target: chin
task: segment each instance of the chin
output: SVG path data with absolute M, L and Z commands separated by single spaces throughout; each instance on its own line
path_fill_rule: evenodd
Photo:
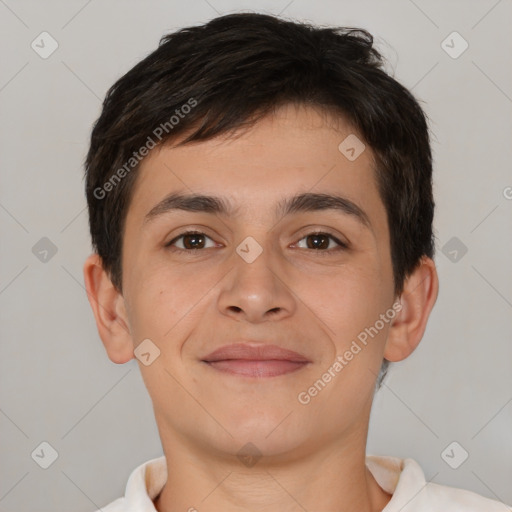
M 298 416 L 291 408 L 288 410 L 280 406 L 273 410 L 267 410 L 263 413 L 255 410 L 233 415 L 231 421 L 226 426 L 233 437 L 228 439 L 224 436 L 230 446 L 228 452 L 236 453 L 248 444 L 252 445 L 264 456 L 278 456 L 294 450 L 311 438 L 310 432 L 305 432 L 302 425 L 296 423 Z M 250 450 L 251 446 L 246 448 Z

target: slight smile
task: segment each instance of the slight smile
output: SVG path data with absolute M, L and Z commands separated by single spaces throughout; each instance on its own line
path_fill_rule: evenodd
M 312 362 L 300 354 L 274 345 L 253 345 L 241 343 L 227 345 L 216 350 L 201 360 L 217 371 L 240 376 L 258 378 L 279 376 L 294 372 L 303 368 Z

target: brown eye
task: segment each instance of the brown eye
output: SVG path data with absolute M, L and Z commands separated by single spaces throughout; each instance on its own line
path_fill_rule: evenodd
M 309 235 L 306 237 L 307 243 L 307 247 L 310 249 L 329 249 L 329 239 L 330 237 L 324 234 L 315 234 L 313 235 Z
M 332 250 L 336 250 L 338 245 L 338 248 L 347 248 L 347 245 L 342 242 L 335 237 L 327 233 L 315 232 L 316 233 L 311 233 L 302 238 L 298 243 L 298 246 L 304 240 L 306 240 L 305 247 L 303 245 L 302 248 L 314 250 L 319 250 L 320 252 L 324 252 Z M 334 241 L 335 245 L 333 246 L 331 245 L 331 241 Z
M 206 245 L 207 241 L 212 239 L 204 234 L 204 233 L 193 231 L 183 233 L 176 237 L 167 244 L 166 243 L 166 247 L 175 246 L 179 250 L 184 250 L 188 251 L 207 248 Z

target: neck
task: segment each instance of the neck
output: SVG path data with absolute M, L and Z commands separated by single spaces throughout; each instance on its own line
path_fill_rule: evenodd
M 236 456 L 220 457 L 207 453 L 193 453 L 181 442 L 164 444 L 169 479 L 154 503 L 158 512 L 216 512 L 220 510 L 224 512 L 273 512 L 277 509 L 283 512 L 303 512 L 307 510 L 330 510 L 338 512 L 381 512 L 391 498 L 377 483 L 365 464 L 365 438 L 359 439 L 346 439 L 342 446 L 338 443 L 306 450 L 300 448 L 282 456 L 262 457 L 253 467 L 244 467 Z

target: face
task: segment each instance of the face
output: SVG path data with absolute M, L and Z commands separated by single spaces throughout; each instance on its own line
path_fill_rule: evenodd
M 154 150 L 142 163 L 127 216 L 123 241 L 123 300 L 133 347 L 150 338 L 156 360 L 140 368 L 152 400 L 163 444 L 179 438 L 209 449 L 235 453 L 249 441 L 267 455 L 318 449 L 325 441 L 365 436 L 376 376 L 381 364 L 395 298 L 386 212 L 376 186 L 371 150 L 367 147 L 353 162 L 337 148 L 354 130 L 309 108 L 287 106 L 235 137 L 224 136 L 209 141 Z M 271 345 L 297 353 L 293 356 L 261 351 L 259 360 L 249 349 Z M 208 201 L 165 201 L 171 194 L 211 196 L 217 199 Z M 238 352 L 212 357 L 214 350 L 234 344 L 246 345 Z M 305 194 L 301 202 L 292 198 Z

